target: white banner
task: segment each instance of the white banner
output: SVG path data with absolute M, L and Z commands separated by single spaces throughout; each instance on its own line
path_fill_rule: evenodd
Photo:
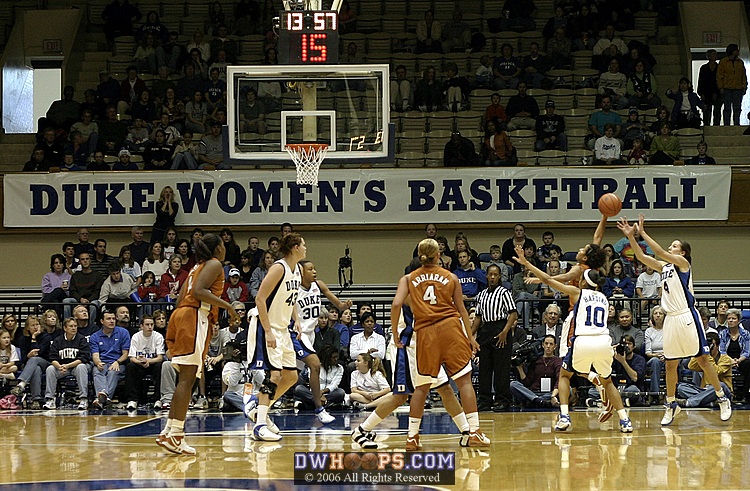
M 278 224 L 284 222 L 315 225 L 363 224 L 500 222 L 589 221 L 598 219 L 597 197 L 611 191 L 623 199 L 623 215 L 634 216 L 643 211 L 651 220 L 727 220 L 732 168 L 723 166 L 652 167 L 627 168 L 547 167 L 435 169 L 321 169 L 319 187 L 297 186 L 293 170 L 261 171 L 257 170 L 107 173 L 74 172 L 50 174 L 6 174 L 4 178 L 4 226 L 12 227 L 149 226 L 153 223 L 155 203 L 163 187 L 172 186 L 180 209 L 176 221 L 178 226 L 213 225 L 217 226 Z

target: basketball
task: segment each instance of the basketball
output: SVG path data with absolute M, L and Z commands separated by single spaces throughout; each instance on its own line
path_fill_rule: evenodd
M 344 456 L 344 465 L 345 469 L 353 471 L 359 469 L 361 465 L 361 461 L 360 456 L 356 453 L 349 453 Z
M 361 467 L 365 470 L 372 470 L 378 467 L 378 456 L 374 453 L 367 453 L 361 456 Z
M 598 201 L 598 209 L 604 216 L 609 217 L 613 217 L 619 214 L 622 208 L 622 202 L 620 198 L 616 195 L 612 193 L 608 193 L 601 196 Z

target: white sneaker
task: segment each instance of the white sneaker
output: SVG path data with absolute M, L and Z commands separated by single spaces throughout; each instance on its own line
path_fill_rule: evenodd
M 160 399 L 156 401 L 153 406 L 154 410 L 161 410 L 162 408 L 162 402 Z
M 676 416 L 681 412 L 681 408 L 675 400 L 673 402 L 665 404 L 665 412 L 663 417 L 661 421 L 661 426 L 667 426 L 671 424 Z
M 84 410 L 88 410 L 88 400 L 86 399 L 81 399 L 77 408 L 79 411 Z
M 128 410 L 137 410 L 138 406 L 138 402 L 132 400 L 128 402 L 126 408 Z
M 731 418 L 732 412 L 731 402 L 726 395 L 717 399 L 720 410 L 720 417 L 722 421 L 726 421 Z
M 208 403 L 207 399 L 203 396 L 199 396 L 194 406 L 195 409 L 202 410 L 208 409 Z
M 197 453 L 196 449 L 188 445 L 185 441 L 184 436 L 168 436 L 160 434 L 156 439 L 156 443 L 163 448 L 176 454 L 192 455 L 196 455 Z
M 554 428 L 555 431 L 566 431 L 571 427 L 571 423 L 570 416 L 566 414 L 559 414 L 556 424 Z
M 44 403 L 43 408 L 46 410 L 52 410 L 56 409 L 56 404 L 54 399 L 49 399 Z
M 320 422 L 324 424 L 327 424 L 333 422 L 336 418 L 331 415 L 324 409 L 321 410 L 321 411 L 317 413 L 317 417 Z
M 282 436 L 278 434 L 271 431 L 266 424 L 257 424 L 253 429 L 253 438 L 257 441 L 268 441 L 272 442 L 281 440 Z

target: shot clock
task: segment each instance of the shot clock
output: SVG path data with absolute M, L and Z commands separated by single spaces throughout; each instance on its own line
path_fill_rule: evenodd
M 303 65 L 337 64 L 339 52 L 338 15 L 337 11 L 297 11 L 281 11 L 279 15 L 280 20 L 278 56 L 282 64 Z

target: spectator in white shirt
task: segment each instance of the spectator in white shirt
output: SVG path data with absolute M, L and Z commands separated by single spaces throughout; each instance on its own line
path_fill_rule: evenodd
M 646 299 L 658 299 L 661 295 L 661 273 L 656 271 L 647 265 L 646 270 L 638 276 L 636 284 L 636 295 L 644 300 L 641 301 L 641 310 L 644 312 L 648 312 L 649 306 L 655 304 L 654 302 L 650 302 Z
M 360 321 L 364 329 L 362 333 L 353 336 L 350 341 L 350 356 L 355 360 L 358 354 L 366 353 L 374 357 L 383 360 L 385 355 L 386 343 L 384 336 L 375 332 L 375 315 L 371 312 L 365 312 L 361 317 Z

